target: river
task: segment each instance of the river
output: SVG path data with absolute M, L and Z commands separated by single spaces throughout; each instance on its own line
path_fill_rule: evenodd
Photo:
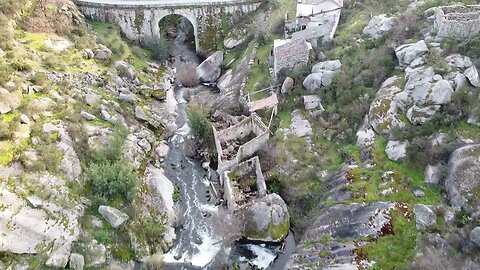
M 284 269 L 289 257 L 295 246 L 292 233 L 287 239 L 285 253 L 280 252 L 281 244 L 269 244 L 241 242 L 237 242 L 233 248 L 226 248 L 214 230 L 215 222 L 213 218 L 221 206 L 216 206 L 207 198 L 210 191 L 210 184 L 207 171 L 202 167 L 200 162 L 189 158 L 185 154 L 183 146 L 190 132 L 187 119 L 187 103 L 183 96 L 185 89 L 177 85 L 174 89 L 168 90 L 166 103 L 175 108 L 177 117 L 176 122 L 178 128 L 174 135 L 169 141 L 170 150 L 164 161 L 165 167 L 165 174 L 176 186 L 180 187 L 181 200 L 177 203 L 180 209 L 180 225 L 176 230 L 177 238 L 172 249 L 164 255 L 165 269 L 217 269 L 224 261 L 235 262 L 247 262 L 261 269 L 265 269 L 272 265 L 270 269 Z M 199 60 L 194 50 L 184 44 L 185 34 L 179 31 L 173 45 L 175 49 L 173 53 L 174 57 L 173 68 L 178 68 L 183 62 L 192 62 L 198 64 Z M 220 254 L 227 254 L 227 256 L 220 256 Z

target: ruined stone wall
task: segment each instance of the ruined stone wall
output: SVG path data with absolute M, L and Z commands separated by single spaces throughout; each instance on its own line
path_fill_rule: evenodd
M 229 178 L 228 175 L 228 171 L 224 171 L 226 172 L 223 172 L 221 177 L 223 183 L 224 193 L 223 197 L 227 205 L 227 209 L 231 210 L 229 211 L 233 211 L 237 208 L 234 195 L 234 191 Z
M 435 15 L 435 26 L 438 30 L 437 37 L 441 38 L 445 38 L 447 37 L 462 40 L 469 39 L 480 34 L 480 6 L 448 6 L 439 8 L 438 8 Z
M 239 123 L 224 130 L 218 132 L 214 127 L 213 129 L 214 137 L 218 159 L 218 171 L 221 173 L 234 167 L 244 160 L 252 156 L 256 152 L 265 146 L 269 139 L 269 129 L 255 113 Z M 239 147 L 236 156 L 230 160 L 222 160 L 223 152 L 221 143 L 234 140 L 241 139 L 249 135 L 252 132 L 257 135 L 255 138 Z

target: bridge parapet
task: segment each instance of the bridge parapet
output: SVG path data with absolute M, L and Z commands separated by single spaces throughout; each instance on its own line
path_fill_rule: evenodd
M 180 15 L 188 19 L 193 24 L 197 52 L 202 53 L 216 48 L 217 44 L 222 41 L 224 30 L 238 21 L 238 19 L 246 14 L 256 10 L 264 0 L 146 0 L 75 0 L 75 2 L 87 18 L 94 20 L 111 23 L 119 25 L 122 32 L 127 39 L 141 43 L 160 35 L 159 23 L 162 18 L 172 14 Z

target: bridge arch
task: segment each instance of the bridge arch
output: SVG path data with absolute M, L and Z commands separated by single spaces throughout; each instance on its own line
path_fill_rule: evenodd
M 153 35 L 157 37 L 159 37 L 159 36 L 161 32 L 160 26 L 160 22 L 167 17 L 173 15 L 177 15 L 187 19 L 191 24 L 193 27 L 193 32 L 195 40 L 195 47 L 197 54 L 200 50 L 199 42 L 198 27 L 198 21 L 196 16 L 193 12 L 180 10 L 175 11 L 173 10 L 168 11 L 170 12 L 166 12 L 161 14 L 155 19 L 154 30 Z

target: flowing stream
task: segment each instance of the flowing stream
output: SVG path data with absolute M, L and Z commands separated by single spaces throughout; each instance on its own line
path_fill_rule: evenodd
M 201 166 L 200 162 L 188 158 L 185 154 L 183 146 L 190 132 L 187 119 L 187 103 L 183 96 L 185 89 L 178 86 L 167 91 L 167 103 L 171 109 L 172 113 L 176 113 L 177 117 L 176 122 L 178 128 L 174 135 L 169 141 L 170 150 L 164 161 L 165 167 L 165 174 L 176 186 L 180 187 L 181 199 L 178 203 L 180 208 L 180 226 L 176 230 L 177 238 L 172 249 L 164 255 L 165 269 L 215 269 L 214 263 L 226 259 L 218 255 L 222 248 L 222 241 L 216 235 L 212 218 L 219 209 L 206 197 L 210 191 L 210 184 L 207 171 Z M 270 264 L 272 269 L 284 269 L 289 257 L 295 246 L 292 234 L 290 234 L 286 243 L 290 243 L 283 255 L 280 251 L 280 245 L 274 245 L 247 243 L 237 243 L 229 252 L 230 259 L 237 262 L 246 261 L 262 269 L 266 269 Z M 193 49 L 184 44 L 186 35 L 179 30 L 173 45 L 174 49 L 174 58 L 173 67 L 178 68 L 183 62 L 192 62 L 198 64 L 199 60 Z

